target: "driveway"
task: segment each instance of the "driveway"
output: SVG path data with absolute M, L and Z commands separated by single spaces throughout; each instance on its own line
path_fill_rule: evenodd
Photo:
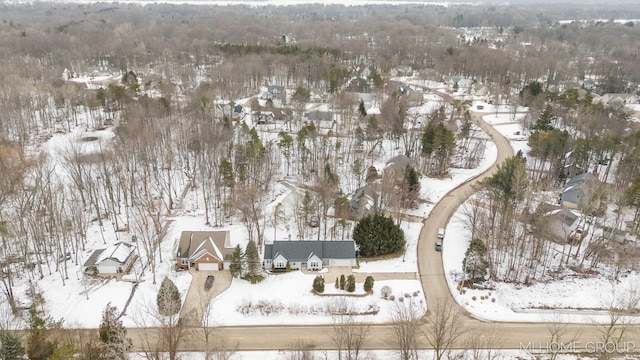
M 189 272 L 192 276 L 192 280 L 186 297 L 184 301 L 181 313 L 181 318 L 188 326 L 201 326 L 204 314 L 208 312 L 210 301 L 230 287 L 232 278 L 229 270 L 215 271 L 198 271 L 190 268 Z M 213 275 L 215 279 L 212 286 L 209 290 L 205 290 L 205 280 L 208 275 Z

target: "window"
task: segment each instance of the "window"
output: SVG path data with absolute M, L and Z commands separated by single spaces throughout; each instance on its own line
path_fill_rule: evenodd
M 186 259 L 181 259 L 181 264 L 184 265 L 188 265 L 188 260 Z
M 285 268 L 286 266 L 285 262 L 279 261 L 280 262 L 276 262 L 275 265 L 276 268 Z

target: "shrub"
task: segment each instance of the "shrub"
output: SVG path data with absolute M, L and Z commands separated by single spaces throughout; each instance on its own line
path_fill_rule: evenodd
M 345 290 L 345 287 L 346 279 L 343 273 L 340 277 L 340 288 L 341 290 Z
M 385 299 L 386 299 L 392 294 L 392 290 L 390 286 L 386 285 L 384 285 L 381 289 L 381 296 Z
M 324 291 L 325 284 L 324 283 L 324 279 L 321 275 L 317 275 L 314 280 L 313 283 L 313 290 L 318 293 L 323 293 Z
M 365 292 L 371 292 L 373 288 L 374 282 L 374 278 L 371 276 L 367 276 L 364 283 L 363 287 Z
M 345 289 L 349 292 L 354 292 L 355 290 L 356 285 L 355 276 L 352 274 L 348 276 L 346 280 Z
M 336 278 L 335 283 L 335 288 L 338 289 L 340 288 L 339 284 L 339 280 L 337 276 Z

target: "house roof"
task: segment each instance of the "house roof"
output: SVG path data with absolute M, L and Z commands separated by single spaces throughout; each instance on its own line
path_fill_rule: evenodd
M 597 186 L 599 182 L 597 178 L 591 173 L 586 173 L 580 174 L 575 176 L 571 178 L 567 182 L 565 186 L 565 190 L 570 187 L 573 186 L 577 186 L 582 184 L 585 183 L 590 186 L 593 187 Z
M 357 211 L 361 209 L 365 211 L 368 211 L 372 209 L 377 205 L 378 194 L 371 186 L 367 185 L 358 189 L 353 193 L 349 197 L 349 201 L 352 211 Z
M 126 243 L 120 242 L 106 248 L 100 253 L 95 262 L 95 264 L 99 264 L 105 260 L 109 259 L 113 260 L 122 264 L 126 263 L 128 257 L 132 254 L 136 247 Z
M 275 241 L 271 244 L 265 245 L 264 259 L 274 259 L 280 255 L 290 261 L 306 261 L 314 255 L 321 259 L 350 259 L 355 258 L 355 245 L 354 241 L 307 241 L 296 240 L 292 241 Z
M 228 229 L 223 231 L 183 231 L 180 238 L 176 254 L 176 258 L 192 259 L 195 260 L 207 253 L 221 260 L 222 260 L 233 252 L 230 242 L 230 238 Z
M 387 161 L 386 166 L 386 168 L 399 168 L 403 170 L 405 169 L 407 165 L 411 165 L 412 162 L 410 158 L 404 155 L 399 155 L 394 157 Z

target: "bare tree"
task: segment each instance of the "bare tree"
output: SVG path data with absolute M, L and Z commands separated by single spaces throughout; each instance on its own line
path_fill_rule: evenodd
M 619 345 L 630 339 L 635 339 L 637 335 L 633 334 L 633 328 L 631 328 L 632 317 L 630 315 L 637 310 L 638 305 L 640 302 L 640 289 L 636 283 L 632 288 L 626 289 L 621 289 L 613 286 L 609 294 L 607 294 L 603 300 L 603 305 L 607 307 L 608 313 L 608 322 L 599 324 L 600 340 L 603 346 L 601 346 L 601 358 L 607 359 L 614 355 L 612 349 L 624 349 Z
M 502 343 L 503 337 L 501 333 L 492 328 L 490 329 L 488 325 L 484 325 L 471 329 L 464 343 L 464 348 L 468 350 L 463 353 L 464 359 L 473 360 L 494 360 L 500 358 L 500 353 L 495 349 L 499 348 Z
M 394 304 L 394 308 L 391 317 L 390 321 L 392 325 L 394 338 L 393 338 L 395 349 L 397 350 L 399 358 L 403 360 L 418 360 L 418 337 L 420 334 L 420 321 L 422 304 L 416 303 L 412 300 L 409 301 L 399 301 Z
M 176 360 L 178 357 L 178 350 L 186 334 L 186 330 L 183 322 L 179 314 L 166 316 L 162 315 L 156 304 L 147 302 L 141 308 L 141 314 L 133 314 L 134 322 L 140 327 L 146 329 L 140 333 L 140 342 L 144 357 L 149 360 L 165 360 L 167 355 L 169 360 Z M 170 297 L 170 291 L 164 292 L 165 296 Z M 166 299 L 166 303 L 174 300 Z
M 369 325 L 357 323 L 355 317 L 353 304 L 345 302 L 337 306 L 337 312 L 332 315 L 332 329 L 328 335 L 332 339 L 338 350 L 338 359 L 353 360 L 358 359 L 369 332 Z
M 569 344 L 575 341 L 579 338 L 580 334 L 579 332 L 571 332 L 567 330 L 568 324 L 563 318 L 561 314 L 554 314 L 553 322 L 547 324 L 547 329 L 549 333 L 550 337 L 549 342 L 551 344 Z M 552 360 L 556 359 L 558 355 L 558 351 L 553 351 L 550 355 Z
M 314 346 L 306 343 L 304 340 L 298 339 L 289 343 L 286 350 L 282 349 L 278 352 L 282 352 L 286 360 L 314 360 L 315 358 L 313 350 L 312 350 Z
M 463 314 L 457 305 L 451 299 L 436 299 L 434 308 L 430 309 L 431 316 L 428 317 L 428 324 L 427 329 L 424 334 L 429 344 L 433 347 L 435 355 L 435 359 L 440 360 L 451 352 L 456 345 L 460 345 L 460 341 L 465 332 L 462 322 L 463 318 Z

